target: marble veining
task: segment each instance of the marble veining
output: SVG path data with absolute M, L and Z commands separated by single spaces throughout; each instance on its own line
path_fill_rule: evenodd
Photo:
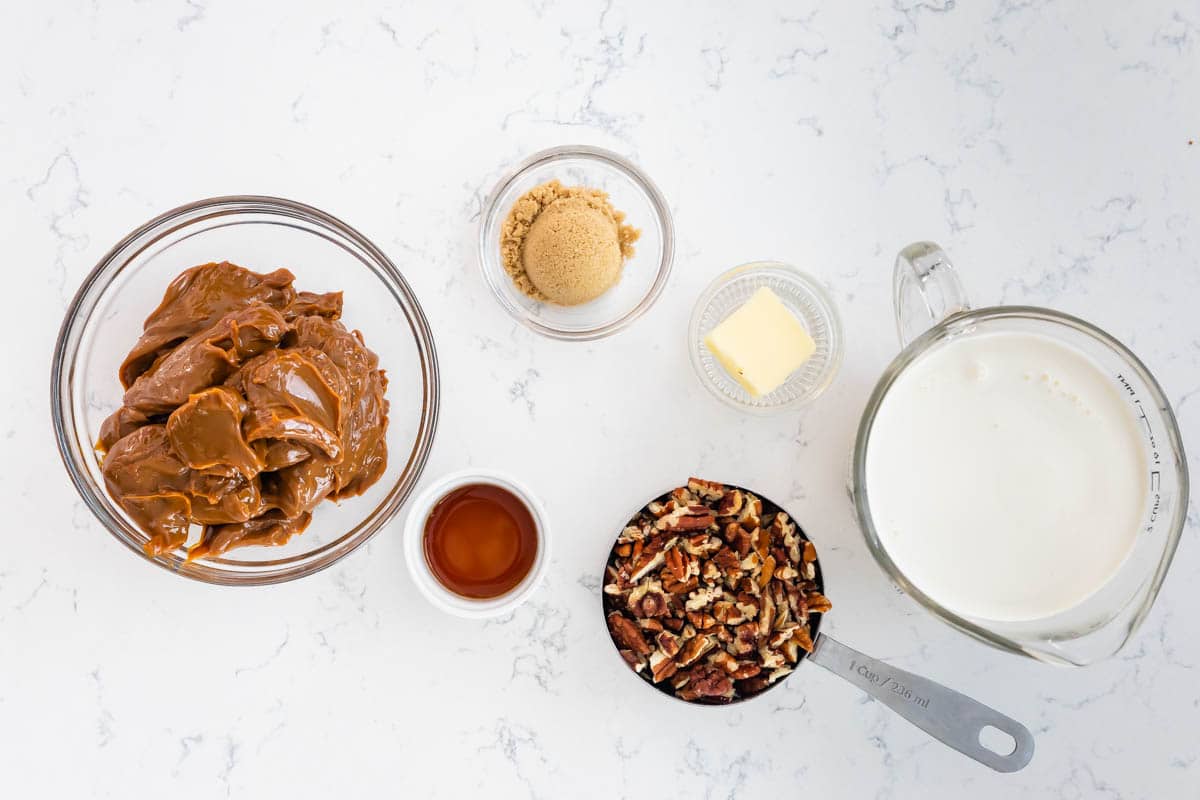
M 1173 800 L 1200 796 L 1200 638 L 1194 636 L 1200 517 L 1193 506 L 1173 570 L 1142 632 L 1120 656 L 1084 670 L 1059 670 L 989 650 L 932 619 L 882 576 L 857 532 L 845 485 L 854 427 L 874 380 L 897 349 L 889 307 L 892 256 L 910 240 L 938 240 L 958 263 L 973 302 L 1045 304 L 1092 320 L 1129 344 L 1160 378 L 1193 450 L 1200 425 L 1200 120 L 1200 9 L 1193 0 L 1098 4 L 1077 0 L 867 0 L 843 3 L 474 2 L 235 3 L 230 0 L 60 0 L 9 7 L 0 28 L 0 210 L 4 222 L 6 376 L 0 391 L 0 488 L 9 516 L 0 564 L 0 795 L 16 797 L 569 797 L 1093 798 Z M 444 389 L 441 424 L 425 479 L 471 464 L 511 471 L 543 498 L 553 523 L 553 562 L 544 586 L 527 606 L 487 624 L 446 618 L 426 603 L 405 578 L 399 520 L 353 556 L 302 582 L 248 591 L 200 586 L 143 565 L 101 530 L 73 491 L 53 446 L 47 400 L 50 355 L 65 306 L 93 264 L 133 226 L 188 200 L 228 193 L 276 194 L 317 205 L 356 226 L 397 261 L 428 313 L 439 351 Z M 778 690 L 731 709 L 697 709 L 656 695 L 627 674 L 605 634 L 598 596 L 602 563 L 617 526 L 644 500 L 692 473 L 751 486 L 784 503 L 818 544 L 834 608 L 825 630 L 856 648 L 969 693 L 1025 722 L 1037 735 L 1037 756 L 1025 771 L 1004 777 L 967 761 L 814 665 L 805 665 Z M 550 342 L 514 324 L 492 299 L 475 262 L 479 212 L 498 177 L 535 150 L 573 141 L 613 148 L 638 161 L 661 187 L 676 219 L 677 261 L 668 289 L 650 313 L 615 338 L 588 344 Z M 764 257 L 797 263 L 827 284 L 843 315 L 849 349 L 837 384 L 802 414 L 746 418 L 714 402 L 692 376 L 683 341 L 692 301 L 719 271 Z

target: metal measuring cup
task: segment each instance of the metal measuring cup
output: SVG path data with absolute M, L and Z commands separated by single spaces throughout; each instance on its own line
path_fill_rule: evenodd
M 1019 722 L 967 696 L 927 678 L 897 668 L 852 649 L 820 631 L 825 615 L 814 613 L 809 615 L 809 627 L 814 646 L 810 654 L 801 650 L 796 669 L 807 659 L 854 685 L 936 739 L 969 757 L 999 772 L 1014 772 L 1026 767 L 1034 754 L 1034 740 L 1031 732 Z M 982 743 L 981 736 L 987 728 L 995 728 L 1012 739 L 1012 749 L 1008 754 L 991 749 Z M 633 673 L 643 683 L 663 694 L 690 705 L 713 706 L 713 703 L 691 702 L 679 698 L 665 686 L 654 683 L 638 673 Z M 714 705 L 720 707 L 756 698 L 780 686 L 795 673 L 789 674 L 753 696 L 736 698 Z M 766 508 L 784 509 L 759 493 L 726 483 L 728 489 L 738 489 L 759 498 Z M 825 590 L 818 549 L 814 581 L 822 595 Z M 601 586 L 602 614 L 611 609 Z M 797 521 L 797 532 L 803 540 L 810 540 Z M 613 639 L 614 650 L 623 665 L 628 668 Z M 614 562 L 611 547 L 604 568 Z M 640 509 L 626 519 L 634 519 Z

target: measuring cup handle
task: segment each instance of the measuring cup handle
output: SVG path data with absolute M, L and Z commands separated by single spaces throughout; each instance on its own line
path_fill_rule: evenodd
M 1000 772 L 1015 772 L 1026 766 L 1034 755 L 1034 739 L 1029 730 L 1022 724 L 964 695 L 923 677 L 906 672 L 869 657 L 824 635 L 818 635 L 810 660 L 858 687 L 937 739 L 973 759 Z M 979 737 L 986 727 L 993 727 L 1012 737 L 1015 745 L 1011 753 L 1003 754 L 985 747 Z
M 901 250 L 896 259 L 893 283 L 893 301 L 899 339 L 903 347 L 930 327 L 954 314 L 969 310 L 967 296 L 955 270 L 944 252 L 937 244 L 925 241 L 911 244 Z

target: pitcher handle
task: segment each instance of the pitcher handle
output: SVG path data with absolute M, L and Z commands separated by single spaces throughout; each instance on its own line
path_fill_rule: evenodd
M 901 250 L 896 259 L 893 284 L 894 295 L 893 301 L 899 339 L 903 347 L 930 327 L 953 315 L 970 309 L 966 294 L 955 270 L 943 250 L 935 243 L 925 241 L 911 244 Z

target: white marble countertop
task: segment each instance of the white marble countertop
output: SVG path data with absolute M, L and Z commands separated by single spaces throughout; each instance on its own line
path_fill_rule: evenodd
M 934 620 L 883 578 L 858 534 L 843 487 L 854 428 L 872 383 L 897 349 L 889 304 L 891 259 L 904 243 L 928 237 L 948 248 L 976 301 L 1046 304 L 1096 321 L 1138 351 L 1164 385 L 1194 450 L 1200 443 L 1200 140 L 1200 9 L 1193 0 L 1108 4 L 1039 0 L 805 3 L 281 3 L 108 1 L 10 4 L 0 28 L 0 185 L 5 293 L 0 488 L 9 519 L 0 546 L 0 794 L 10 797 L 653 797 L 1195 798 L 1200 782 L 1200 642 L 1195 621 L 1200 568 L 1195 511 L 1159 601 L 1137 639 L 1120 657 L 1082 671 L 1053 668 L 990 650 Z M 447 619 L 418 596 L 403 567 L 399 519 L 353 556 L 308 580 L 252 591 L 193 584 L 140 562 L 99 528 L 71 488 L 53 445 L 47 398 L 49 356 L 65 305 L 86 273 L 120 236 L 157 213 L 193 199 L 229 193 L 269 193 L 312 203 L 356 225 L 399 263 L 432 320 L 445 384 L 440 428 L 424 480 L 468 464 L 504 467 L 543 496 L 554 521 L 555 553 L 548 580 L 530 605 L 492 625 Z M 1037 755 L 1025 772 L 1000 776 L 947 749 L 833 676 L 809 667 L 760 701 L 727 710 L 698 709 L 649 697 L 614 657 L 597 610 L 598 574 L 618 518 L 651 493 L 695 473 L 752 485 L 786 504 L 819 543 L 835 609 L 827 628 L 848 644 L 953 686 L 1026 722 L 1037 734 Z M 631 156 L 657 180 L 673 207 L 679 244 L 673 279 L 657 306 L 626 333 L 592 345 L 553 343 L 516 326 L 490 298 L 471 247 L 482 198 L 505 168 L 539 148 L 568 142 L 600 144 Z M 802 415 L 745 418 L 711 400 L 690 372 L 683 341 L 692 301 L 713 275 L 739 262 L 772 256 L 807 268 L 835 293 L 848 331 L 848 354 L 836 387 Z

